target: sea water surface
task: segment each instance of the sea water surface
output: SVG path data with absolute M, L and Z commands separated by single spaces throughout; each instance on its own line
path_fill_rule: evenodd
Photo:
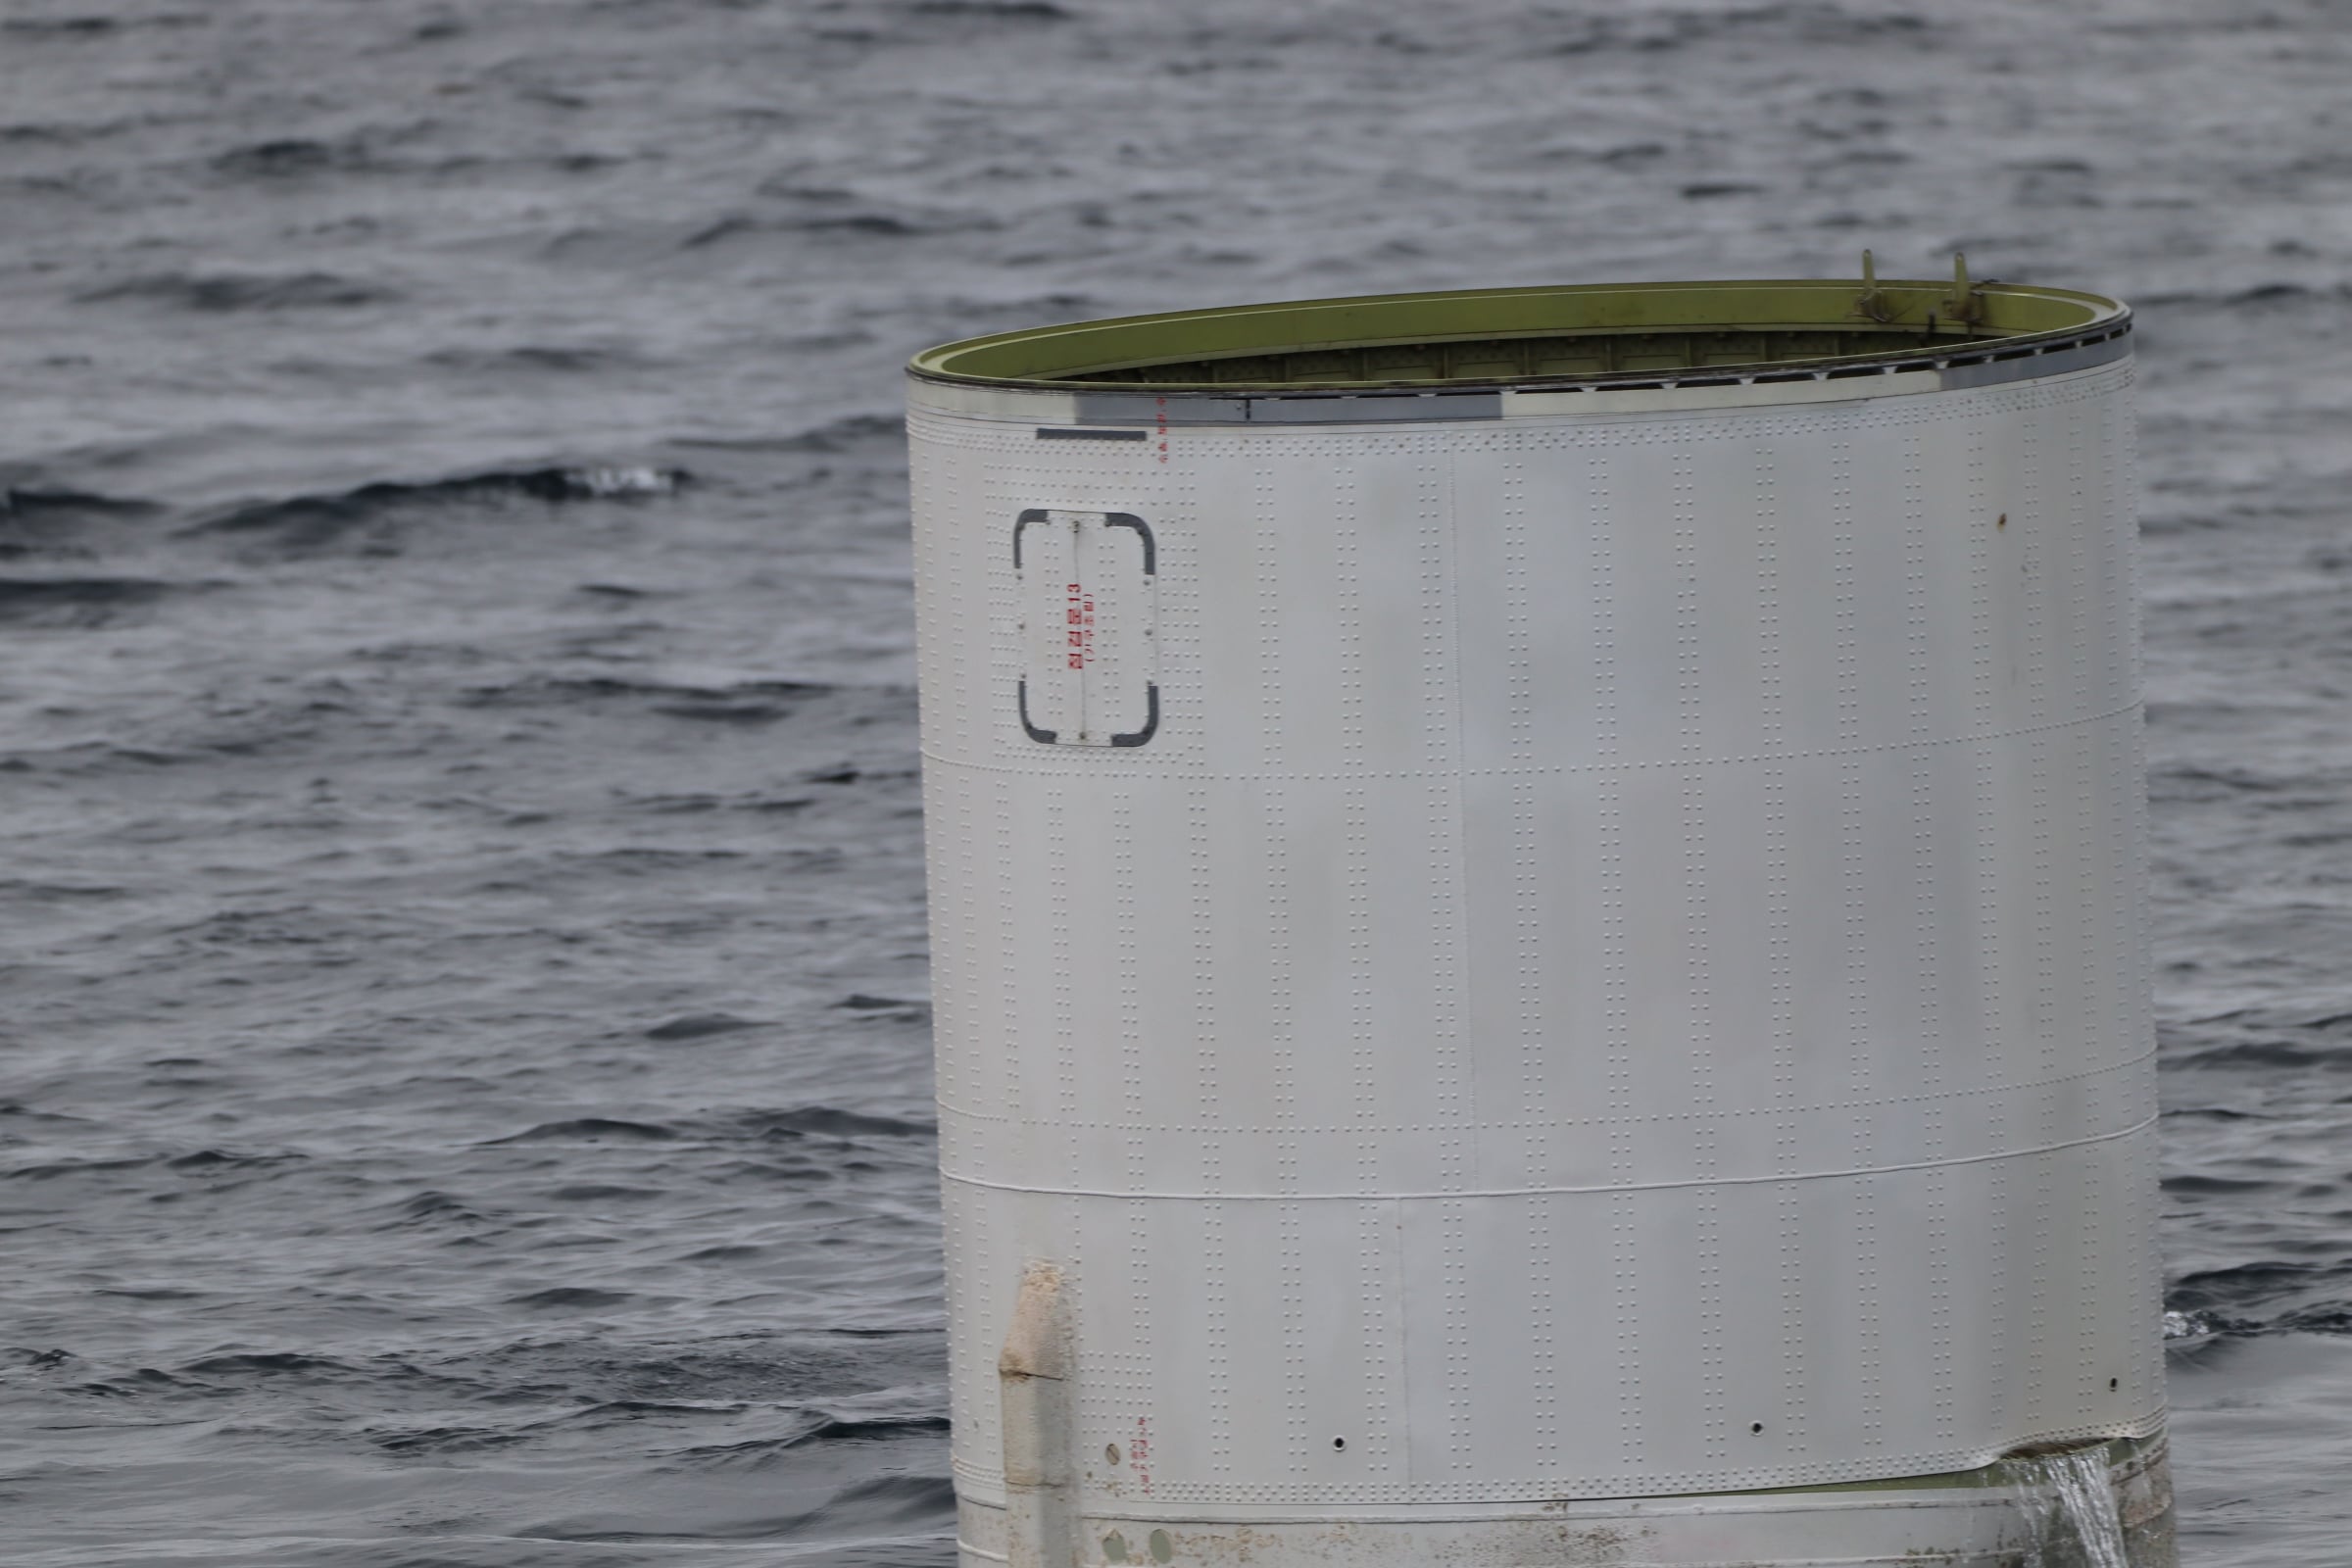
M 1963 247 L 1977 274 L 2113 291 L 2140 308 L 2150 720 L 2177 1475 L 2191 1564 L 2292 1568 L 2352 1559 L 2352 13 L 2338 0 L 7 0 L 0 17 L 0 1519 L 9 1563 L 466 1568 L 947 1564 L 952 1553 L 899 365 L 929 342 L 1052 319 L 1290 296 L 1610 278 L 1840 273 L 1939 274 Z

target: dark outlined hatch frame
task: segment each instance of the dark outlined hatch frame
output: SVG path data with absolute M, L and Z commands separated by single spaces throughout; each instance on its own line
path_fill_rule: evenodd
M 1152 587 L 1156 577 L 1156 540 L 1150 526 L 1139 516 L 1128 513 L 1034 508 L 1018 514 L 1012 531 L 1012 562 L 1025 615 L 1022 623 L 1023 670 L 1016 683 L 1016 705 L 1023 733 L 1033 742 L 1047 745 L 1132 748 L 1150 743 L 1159 728 L 1160 701 L 1156 679 L 1146 677 L 1140 721 L 1134 729 L 1092 732 L 1085 719 L 1091 694 L 1083 686 L 1085 666 L 1081 666 L 1078 732 L 1073 735 L 1064 719 L 1050 727 L 1039 723 L 1032 710 L 1030 692 L 1033 656 L 1044 644 L 1041 628 L 1028 625 L 1032 590 L 1026 580 L 1023 542 L 1029 529 L 1062 518 L 1072 521 L 1074 537 L 1082 534 L 1090 520 L 1102 533 L 1131 529 L 1141 550 L 1133 603 L 1118 604 L 1114 611 L 1135 646 L 1148 651 L 1155 634 Z M 1096 617 L 1090 607 L 1087 625 L 1091 639 Z

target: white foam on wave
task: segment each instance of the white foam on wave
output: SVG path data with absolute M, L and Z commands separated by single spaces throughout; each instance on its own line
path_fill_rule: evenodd
M 648 494 L 669 494 L 677 489 L 680 478 L 678 470 L 642 466 L 594 466 L 564 470 L 564 478 L 569 485 L 590 496 L 603 497 Z

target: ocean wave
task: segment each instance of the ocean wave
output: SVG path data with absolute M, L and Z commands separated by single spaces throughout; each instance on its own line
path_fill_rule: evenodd
M 623 1305 L 639 1298 L 636 1293 L 593 1287 L 558 1286 L 506 1298 L 507 1303 L 539 1310 L 593 1311 Z
M 861 413 L 842 416 L 792 434 L 732 437 L 682 436 L 670 443 L 679 448 L 755 452 L 810 453 L 832 455 L 854 452 L 869 453 L 895 464 L 902 459 L 905 430 L 904 416 L 896 414 Z
M 157 1163 L 157 1155 L 140 1155 L 110 1158 L 69 1159 L 42 1161 L 12 1167 L 0 1173 L 0 1178 L 30 1181 L 48 1181 L 80 1176 L 106 1174 L 142 1168 Z
M 140 499 L 115 497 L 64 488 L 0 486 L 0 516 L 28 517 L 56 514 L 88 515 L 146 515 L 162 510 L 156 503 Z
M 86 15 L 55 18 L 13 18 L 0 22 L 0 33 L 52 38 L 87 38 L 113 32 L 123 24 L 120 19 L 105 16 Z
M 144 301 L 204 313 L 365 307 L 401 299 L 400 291 L 382 284 L 316 270 L 285 274 L 210 274 L 165 273 L 135 276 L 75 295 L 77 303 L 92 304 Z
M 310 1156 L 299 1152 L 246 1152 L 211 1148 L 205 1148 L 168 1158 L 165 1162 L 170 1169 L 185 1172 L 207 1172 L 228 1170 L 263 1169 L 307 1160 Z
M 2275 1039 L 2257 1039 L 2170 1051 L 2164 1058 L 2167 1069 L 2217 1068 L 2258 1069 L 2337 1065 L 2352 1065 L 2341 1046 Z
M 2164 1063 L 2168 1071 L 2200 1069 L 2352 1068 L 2352 1013 L 2333 1005 L 2257 1005 L 2165 1025 L 2159 1032 Z
M 747 811 L 769 815 L 796 812 L 815 804 L 809 797 L 778 797 L 760 794 L 733 797 L 697 793 L 665 794 L 631 797 L 628 803 L 636 808 L 663 814 L 697 814 L 720 810 Z
M 885 1474 L 842 1486 L 816 1506 L 781 1514 L 737 1513 L 715 1508 L 660 1528 L 646 1528 L 636 1517 L 612 1511 L 592 1511 L 526 1526 L 527 1535 L 548 1540 L 592 1544 L 654 1543 L 674 1546 L 682 1539 L 700 1542 L 765 1542 L 807 1537 L 825 1539 L 836 1545 L 821 1560 L 835 1568 L 871 1564 L 903 1568 L 911 1561 L 905 1543 L 920 1528 L 923 1540 L 947 1541 L 956 1502 L 948 1477 Z M 880 1534 L 901 1537 L 897 1543 L 878 1543 L 869 1539 Z
M 472 1225 L 486 1222 L 487 1216 L 466 1202 L 448 1194 L 427 1190 L 401 1200 L 395 1206 L 395 1215 L 385 1228 L 426 1228 L 444 1225 Z
M 768 1137 L 806 1135 L 845 1137 L 937 1138 L 938 1129 L 936 1121 L 858 1112 L 825 1105 L 810 1105 L 784 1109 L 749 1109 L 729 1114 L 721 1124 L 739 1136 Z
M 754 1331 L 709 1337 L 689 1344 L 633 1344 L 594 1332 L 566 1338 L 542 1329 L 505 1345 L 432 1363 L 433 1375 L 462 1385 L 475 1396 L 506 1404 L 527 1397 L 560 1400 L 576 1407 L 584 1402 L 652 1401 L 668 1407 L 688 1404 L 733 1406 L 760 1400 L 831 1405 L 860 1392 L 934 1381 L 939 1376 L 942 1348 L 940 1331 L 877 1341 L 852 1340 L 822 1331 L 792 1334 Z
M 691 1141 L 716 1143 L 810 1136 L 837 1138 L 936 1138 L 938 1125 L 932 1121 L 815 1104 L 782 1108 L 750 1108 L 659 1121 L 592 1115 L 539 1123 L 518 1132 L 484 1141 L 479 1148 L 542 1144 L 641 1144 Z M 704 1035 L 656 1036 L 661 1039 L 700 1038 Z M 760 1027 L 736 1019 L 734 1027 Z
M 323 543 L 399 512 L 505 499 L 524 499 L 553 504 L 637 499 L 671 495 L 692 481 L 683 468 L 643 466 L 584 466 L 491 471 L 424 481 L 377 481 L 344 491 L 238 504 L 199 520 L 192 532 L 274 534 L 296 544 Z
M 116 497 L 52 486 L 16 486 L 0 483 L 0 558 L 49 555 L 68 559 L 86 558 L 110 531 L 108 526 L 149 516 L 165 510 L 151 501 Z
M 132 28 L 179 28 L 206 25 L 212 19 L 198 12 L 159 12 L 144 16 L 120 17 L 108 15 L 86 14 L 42 18 L 13 18 L 0 22 L 0 33 L 66 40 L 94 38 Z
M 62 577 L 54 578 L 0 578 L 0 624 L 93 627 L 115 622 L 125 612 L 151 606 L 177 590 L 191 585 L 139 577 Z
M 678 1131 L 662 1124 L 607 1117 L 590 1116 L 538 1124 L 518 1133 L 489 1141 L 485 1147 L 547 1142 L 584 1143 L 671 1141 L 682 1136 Z
M 637 703 L 654 715 L 709 723 L 757 726 L 789 717 L 802 702 L 834 690 L 826 684 L 752 677 L 726 683 L 687 679 L 632 678 L 597 675 L 536 676 L 466 689 L 461 699 L 466 707 L 481 709 L 569 707 L 586 702 Z
M 1779 33 L 1784 42 L 1810 45 L 1864 45 L 1900 40 L 1907 47 L 1919 47 L 1937 30 L 1925 15 L 1907 12 L 1857 12 L 1835 4 L 1807 3 L 1622 12 L 1602 10 L 1560 17 L 1573 22 L 1574 31 L 1550 44 L 1549 52 L 1560 55 L 1623 52 L 1661 54 L 1709 43 L 1721 38 Z
M 370 1376 L 368 1370 L 339 1359 L 294 1351 L 239 1351 L 215 1354 L 187 1363 L 180 1370 L 184 1373 L 207 1378 L 271 1378 L 297 1375 L 302 1378 Z
M 622 1397 L 601 1400 L 573 1413 L 571 1419 L 591 1422 L 602 1419 L 635 1420 L 649 1416 L 728 1416 L 741 1414 L 751 1407 L 745 1400 L 643 1397 Z
M 683 1015 L 644 1030 L 645 1038 L 659 1042 L 680 1042 L 697 1040 L 767 1026 L 763 1020 L 746 1019 L 723 1013 Z
M 808 1448 L 836 1444 L 861 1445 L 934 1439 L 952 1430 L 946 1415 L 931 1413 L 887 1417 L 837 1417 L 820 1413 L 803 1430 L 780 1436 L 749 1439 L 730 1443 L 703 1444 L 667 1451 L 660 1456 L 668 1463 L 681 1468 L 733 1470 L 761 1468 L 773 1462 L 801 1462 Z
M 424 362 L 437 368 L 470 373 L 496 373 L 507 370 L 570 375 L 604 371 L 640 365 L 640 358 L 621 348 L 525 344 L 491 350 L 465 348 L 442 349 L 424 356 Z
M 280 181 L 326 175 L 445 172 L 473 166 L 479 160 L 468 155 L 419 160 L 398 156 L 393 149 L 426 141 L 444 127 L 428 118 L 369 124 L 334 137 L 284 135 L 234 145 L 210 157 L 207 164 L 215 173 L 239 181 Z
M 2243 1312 L 2294 1298 L 2330 1286 L 2352 1286 L 2352 1270 L 2339 1263 L 2320 1264 L 2268 1258 L 2188 1273 L 2174 1281 L 2167 1293 L 2167 1306 L 2180 1310 Z
M 446 1424 L 412 1429 L 374 1429 L 363 1431 L 362 1438 L 382 1451 L 400 1457 L 422 1457 L 482 1452 L 529 1442 L 536 1435 L 530 1431 Z
M 956 1502 L 952 1484 L 946 1476 L 883 1475 L 858 1481 L 836 1492 L 816 1508 L 744 1527 L 742 1534 L 788 1536 L 818 1528 L 831 1532 L 883 1530 L 903 1527 L 953 1514 Z
M 2292 308 L 2321 304 L 2334 305 L 2352 301 L 2352 282 L 2316 286 L 2293 280 L 2275 280 L 2253 285 L 2227 289 L 2193 289 L 2149 292 L 2135 296 L 2132 303 L 2140 309 L 2157 308 L 2172 310 L 2202 308 L 2236 310 L 2267 307 Z
M 895 414 L 862 413 L 842 416 L 780 440 L 779 450 L 835 454 L 886 446 L 895 449 L 905 438 L 905 416 Z
M 926 1015 L 932 1010 L 929 1003 L 921 1001 L 892 998 L 859 993 L 855 993 L 833 1005 L 840 1009 L 863 1012 L 872 1012 L 888 1010 L 906 1010 Z
M 778 235 L 833 235 L 883 239 L 927 238 L 949 234 L 1001 230 L 1007 220 L 994 214 L 947 209 L 925 211 L 869 209 L 852 212 L 790 213 L 778 215 L 731 213 L 696 224 L 678 243 L 679 250 L 702 250 L 746 238 Z
M 909 0 L 900 9 L 911 16 L 973 18 L 994 21 L 1033 22 L 1056 22 L 1074 20 L 1075 13 L 1052 0 Z
M 534 700 L 552 696 L 561 699 L 583 697 L 649 699 L 666 701 L 681 698 L 719 700 L 750 694 L 774 697 L 812 697 L 837 690 L 831 684 L 754 675 L 718 680 L 681 677 L 596 675 L 588 676 L 536 676 L 502 685 L 471 688 L 472 697 L 493 702 L 504 697 Z

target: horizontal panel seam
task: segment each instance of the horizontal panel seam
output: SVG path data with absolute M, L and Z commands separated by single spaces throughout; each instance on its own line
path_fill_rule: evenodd
M 1715 1503 L 1733 1500 L 1722 1494 L 1829 1483 L 1900 1480 L 1987 1469 L 2021 1446 L 2082 1441 L 2153 1439 L 2165 1429 L 2167 1408 L 2162 1405 L 2117 1420 L 2049 1429 L 2023 1427 L 2000 1440 L 1966 1446 L 1707 1471 L 1634 1470 L 1600 1474 L 1489 1478 L 1465 1484 L 1443 1482 L 1355 1484 L 1338 1497 L 1331 1483 L 1219 1483 L 1211 1481 L 1162 1480 L 1150 1500 L 1129 1499 L 1107 1516 L 1177 1522 L 1181 1517 L 1168 1504 L 1261 1506 L 1293 1500 L 1331 1506 L 1380 1508 L 1383 1513 L 1353 1516 L 1355 1524 L 1387 1523 L 1389 1506 L 1512 1505 L 1539 1499 L 1605 1503 Z M 1779 1512 L 1774 1503 L 1813 1510 L 1852 1507 L 1921 1507 L 1897 1492 L 1851 1496 L 1755 1494 L 1735 1499 L 1744 1505 Z M 956 1456 L 950 1466 L 956 1480 L 994 1489 L 1003 1487 L 1003 1469 Z M 1943 1488 L 1935 1504 L 1975 1505 L 1981 1500 L 2001 1503 L 2006 1488 Z M 963 1500 L 996 1509 L 1000 1502 L 967 1496 Z M 1563 1511 L 1546 1517 L 1576 1523 L 1578 1514 Z
M 1933 1160 L 1818 1171 L 1570 1186 L 1438 1190 L 1415 1192 L 1286 1192 L 1282 1193 L 1128 1191 L 1040 1186 L 985 1180 L 941 1167 L 941 1180 L 965 1186 L 1019 1194 L 1130 1200 L 1225 1201 L 1446 1201 L 1472 1199 L 1573 1196 L 1777 1185 L 1936 1170 L 2034 1157 L 2121 1140 L 2155 1127 L 2157 1117 L 2151 1115 L 2123 1129 L 2045 1145 Z

